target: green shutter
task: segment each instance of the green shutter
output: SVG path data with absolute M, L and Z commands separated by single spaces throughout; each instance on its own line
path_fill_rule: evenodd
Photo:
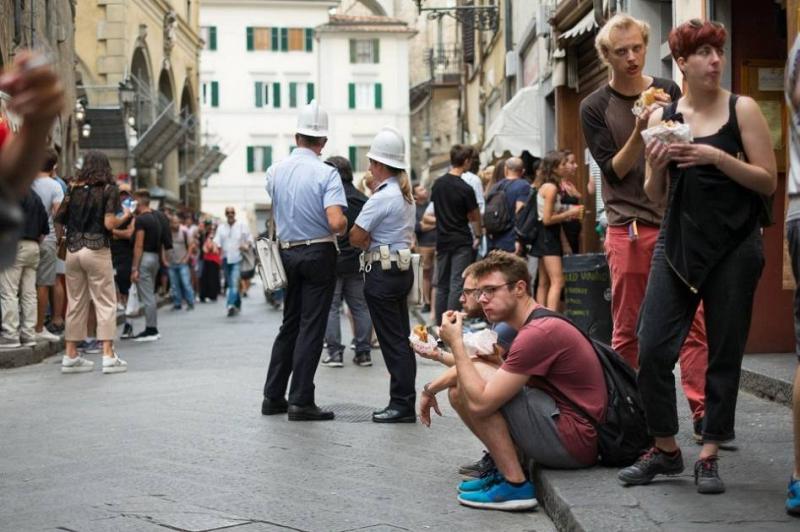
M 271 49 L 274 51 L 278 51 L 280 47 L 279 40 L 279 28 L 273 28 L 275 27 L 271 28 Z
M 280 28 L 280 39 L 281 51 L 288 51 L 288 28 Z
M 349 158 L 353 171 L 357 171 L 356 156 L 357 158 L 357 150 L 356 146 L 349 146 L 348 155 L 349 153 Z
M 273 82 L 273 108 L 281 108 L 281 87 L 279 82 Z
M 217 81 L 211 81 L 211 107 L 219 107 L 219 85 Z
M 213 51 L 217 51 L 217 29 L 214 25 L 208 28 L 209 50 Z
M 247 150 L 247 173 L 251 173 L 255 171 L 255 160 L 254 147 L 248 145 Z
M 307 89 L 306 93 L 307 97 L 306 98 L 307 102 L 305 103 L 310 103 L 314 98 L 315 92 L 315 88 L 314 83 L 307 83 Z
M 257 108 L 261 108 L 264 104 L 263 99 L 263 82 L 255 82 L 255 104 Z
M 356 96 L 355 83 L 348 83 L 349 109 L 356 109 Z
M 272 146 L 264 146 L 263 161 L 264 161 L 263 166 L 263 171 L 266 171 L 272 164 Z
M 378 39 L 373 39 L 373 63 L 377 63 L 376 64 L 380 62 L 380 40 Z
M 305 28 L 305 48 L 306 52 L 313 52 L 314 31 L 312 28 Z
M 289 82 L 289 108 L 297 108 L 297 82 Z
M 356 63 L 356 41 L 353 39 L 349 39 L 349 43 L 350 63 L 352 64 Z
M 254 31 L 253 27 L 247 27 L 246 30 L 247 50 L 249 51 L 253 51 L 254 49 Z
M 382 84 L 380 83 L 376 83 L 375 86 L 375 108 L 378 109 L 382 109 Z

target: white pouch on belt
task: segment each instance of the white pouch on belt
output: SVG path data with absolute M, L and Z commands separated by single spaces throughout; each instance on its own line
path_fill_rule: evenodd
M 410 265 L 413 272 L 413 284 L 408 296 L 408 303 L 412 305 L 418 305 L 424 302 L 422 275 L 421 266 L 421 256 L 415 253 L 410 255 Z
M 382 245 L 379 247 L 380 261 L 382 270 L 387 271 L 391 269 L 391 262 L 390 249 L 388 245 Z

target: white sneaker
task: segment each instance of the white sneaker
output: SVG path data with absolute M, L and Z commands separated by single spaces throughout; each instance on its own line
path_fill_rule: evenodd
M 89 372 L 93 371 L 94 362 L 79 356 L 75 358 L 71 358 L 66 355 L 64 355 L 62 359 L 62 366 L 61 371 L 65 374 Z
M 45 328 L 43 328 L 41 332 L 35 332 L 35 339 L 38 340 L 52 342 L 56 342 L 61 340 L 61 337 L 52 333 Z
M 127 371 L 127 363 L 123 360 L 118 358 L 115 352 L 114 357 L 103 356 L 102 372 L 105 374 L 121 373 Z

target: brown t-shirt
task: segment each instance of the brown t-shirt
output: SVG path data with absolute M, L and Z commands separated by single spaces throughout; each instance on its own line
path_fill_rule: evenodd
M 541 389 L 553 397 L 560 412 L 556 424 L 561 440 L 569 454 L 582 464 L 590 465 L 595 463 L 598 455 L 596 430 L 590 421 L 586 419 L 569 404 L 551 391 L 553 387 L 595 419 L 604 419 L 607 405 L 607 393 L 604 375 L 596 352 L 580 331 L 562 319 L 550 317 L 544 317 L 533 320 L 521 328 L 512 344 L 501 369 L 513 373 L 531 376 L 527 385 Z
M 631 111 L 638 96 L 624 96 L 607 85 L 596 90 L 581 102 L 580 114 L 584 137 L 592 156 L 601 168 L 603 176 L 602 194 L 609 225 L 623 225 L 634 220 L 656 226 L 660 225 L 664 214 L 663 209 L 651 201 L 644 192 L 645 161 L 643 155 L 632 169 L 622 179 L 616 175 L 612 165 L 612 159 L 626 143 L 635 126 L 635 117 Z M 680 89 L 673 81 L 654 77 L 652 86 L 662 88 L 674 101 L 681 97 Z

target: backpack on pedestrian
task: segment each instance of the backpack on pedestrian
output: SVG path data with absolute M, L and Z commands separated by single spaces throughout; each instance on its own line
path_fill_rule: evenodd
M 515 228 L 516 240 L 525 245 L 533 245 L 538 237 L 542 223 L 539 218 L 538 211 L 537 196 L 538 192 L 536 188 L 532 187 L 525 205 L 519 212 L 516 218 Z
M 603 370 L 608 394 L 608 402 L 605 420 L 595 419 L 555 388 L 548 386 L 548 390 L 558 395 L 560 399 L 570 405 L 594 426 L 598 435 L 598 462 L 604 466 L 615 467 L 625 467 L 633 464 L 640 455 L 652 445 L 652 438 L 648 433 L 644 412 L 637 386 L 636 373 L 619 354 L 609 346 L 592 338 L 565 316 L 544 308 L 537 308 L 528 321 L 548 317 L 561 319 L 579 330 L 592 345 Z
M 509 209 L 505 190 L 509 184 L 509 180 L 504 180 L 491 190 L 486 199 L 485 208 L 483 218 L 483 226 L 489 236 L 500 236 L 514 227 L 514 219 Z

